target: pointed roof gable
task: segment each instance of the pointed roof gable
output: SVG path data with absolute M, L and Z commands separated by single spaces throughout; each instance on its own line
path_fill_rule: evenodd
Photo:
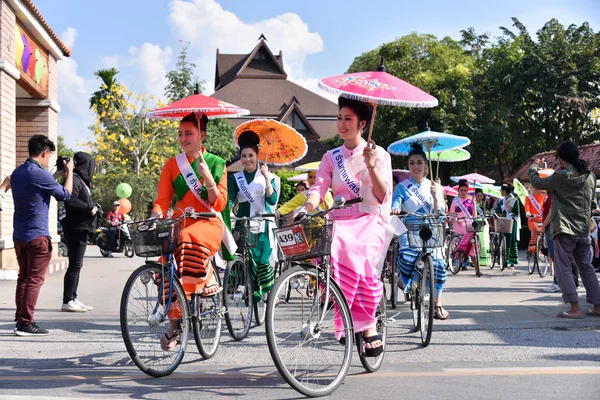
M 320 135 L 316 132 L 307 119 L 301 109 L 297 101 L 294 101 L 296 96 L 293 96 L 292 100 L 289 106 L 285 107 L 280 114 L 277 119 L 279 121 L 287 124 L 291 126 L 305 136 L 308 141 L 315 141 L 319 139 Z M 299 125 L 296 121 L 296 125 L 288 123 L 297 120 L 296 119 L 301 120 Z M 298 125 L 302 126 L 306 129 L 301 129 Z M 291 117 L 292 121 L 289 121 Z
M 266 44 L 266 38 L 262 34 L 258 43 L 252 51 L 248 54 L 221 54 L 218 48 L 216 52 L 215 83 L 214 91 L 219 90 L 238 78 L 286 79 L 287 75 L 283 67 L 283 58 L 281 50 L 276 57 Z
M 264 73 L 261 74 L 259 71 L 265 71 L 271 73 L 267 75 L 278 75 L 277 78 L 286 79 L 287 75 L 284 70 L 282 65 L 278 59 L 274 56 L 269 48 L 266 44 L 266 38 L 262 34 L 258 41 L 259 42 L 248 56 L 240 69 L 237 73 L 237 78 L 248 77 L 254 77 L 258 76 L 262 77 L 266 77 Z

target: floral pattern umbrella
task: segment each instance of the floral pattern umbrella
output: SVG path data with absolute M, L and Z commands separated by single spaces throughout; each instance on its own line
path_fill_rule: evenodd
M 335 76 L 327 78 L 321 79 L 318 84 L 320 88 L 330 93 L 355 100 L 367 102 L 373 105 L 373 113 L 370 126 L 368 138 L 370 141 L 372 133 L 376 112 L 377 105 L 387 105 L 403 107 L 410 107 L 431 108 L 438 105 L 438 100 L 422 90 L 386 72 L 383 64 L 384 60 L 382 56 L 380 66 L 374 71 L 360 72 Z
M 247 130 L 253 131 L 259 136 L 260 142 L 258 158 L 268 164 L 278 166 L 283 166 L 291 164 L 303 158 L 307 154 L 308 146 L 304 136 L 288 125 L 272 119 L 256 119 L 243 123 L 237 127 L 234 133 L 234 141 L 236 144 L 241 133 Z

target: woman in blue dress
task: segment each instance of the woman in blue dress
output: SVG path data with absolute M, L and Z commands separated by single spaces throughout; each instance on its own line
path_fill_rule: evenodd
M 392 202 L 392 209 L 421 214 L 432 213 L 443 209 L 443 198 L 440 186 L 426 178 L 427 172 L 427 164 L 425 152 L 420 144 L 413 144 L 408 156 L 408 166 L 411 176 L 404 181 L 398 184 L 394 192 Z M 409 247 L 408 236 L 406 232 L 399 237 L 400 243 L 399 254 L 397 262 L 401 278 L 405 288 L 409 286 L 416 260 L 420 253 L 420 249 Z M 435 272 L 436 287 L 435 319 L 448 320 L 449 314 L 441 304 L 441 294 L 447 277 L 441 249 L 435 249 L 432 254 Z

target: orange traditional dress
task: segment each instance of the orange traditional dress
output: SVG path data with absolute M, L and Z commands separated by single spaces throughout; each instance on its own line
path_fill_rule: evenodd
M 536 217 L 528 218 L 528 225 L 531 235 L 529 246 L 529 251 L 534 254 L 535 250 L 535 245 L 537 238 L 540 234 L 541 228 L 539 224 L 543 223 L 542 217 L 543 213 L 543 205 L 545 201 L 546 197 L 545 193 L 541 192 L 536 196 L 532 194 L 528 195 L 525 201 L 525 211 L 531 215 L 536 215 Z
M 220 250 L 224 226 L 224 222 L 220 218 L 202 219 L 193 219 L 187 218 L 181 234 L 179 246 L 174 254 L 183 287 L 187 295 L 199 291 L 212 276 L 213 270 L 209 259 Z M 203 150 L 203 156 L 217 185 L 219 194 L 211 210 L 206 203 L 199 201 L 189 188 L 179 168 L 175 157 L 168 159 L 163 168 L 158 185 L 158 193 L 152 212 L 165 213 L 169 209 L 174 197 L 176 198 L 176 208 L 183 210 L 189 207 L 193 208 L 196 212 L 221 212 L 226 224 L 229 224 L 229 209 L 227 199 L 227 176 L 224 159 Z M 198 159 L 194 160 L 187 156 L 189 162 L 199 181 L 203 185 L 200 197 L 207 202 L 208 195 L 204 182 L 197 169 Z M 174 217 L 181 215 L 181 211 L 176 210 Z

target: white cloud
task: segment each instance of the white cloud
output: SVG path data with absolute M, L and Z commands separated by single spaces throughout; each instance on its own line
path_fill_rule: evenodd
M 172 59 L 172 48 L 168 46 L 163 49 L 158 45 L 147 42 L 138 47 L 134 46 L 129 47 L 127 55 L 113 55 L 101 57 L 101 61 L 105 68 L 118 68 L 121 72 L 118 78 L 123 84 L 123 77 L 132 76 L 135 80 L 128 84 L 129 88 L 135 91 L 142 91 L 148 95 L 153 95 L 159 97 L 163 97 L 164 93 L 164 89 L 167 84 L 167 80 L 165 76 L 169 69 Z
M 61 107 L 61 111 L 58 115 L 58 133 L 65 138 L 65 143 L 72 148 L 82 148 L 77 144 L 82 142 L 89 133 L 88 127 L 94 122 L 94 117 L 93 113 L 89 108 L 89 100 L 98 83 L 93 79 L 86 79 L 78 74 L 78 65 L 75 58 L 71 57 L 57 62 L 58 78 L 58 101 Z M 61 36 L 61 40 L 68 44 L 69 47 L 74 47 L 77 34 L 76 28 L 69 27 Z
M 323 52 L 323 40 L 318 32 L 310 32 L 308 26 L 296 13 L 285 13 L 275 17 L 252 23 L 244 22 L 231 12 L 224 10 L 222 6 L 214 0 L 171 0 L 169 20 L 177 37 L 191 43 L 188 55 L 197 64 L 199 77 L 206 79 L 214 77 L 215 55 L 217 47 L 223 53 L 249 53 L 255 46 L 260 35 L 264 34 L 268 41 L 268 46 L 275 55 L 282 49 L 283 55 L 284 67 L 290 78 L 304 78 L 303 67 L 307 55 Z
M 64 44 L 71 49 L 74 47 L 76 38 L 77 38 L 78 34 L 75 28 L 71 27 L 68 27 L 66 31 L 61 35 L 61 39 Z

